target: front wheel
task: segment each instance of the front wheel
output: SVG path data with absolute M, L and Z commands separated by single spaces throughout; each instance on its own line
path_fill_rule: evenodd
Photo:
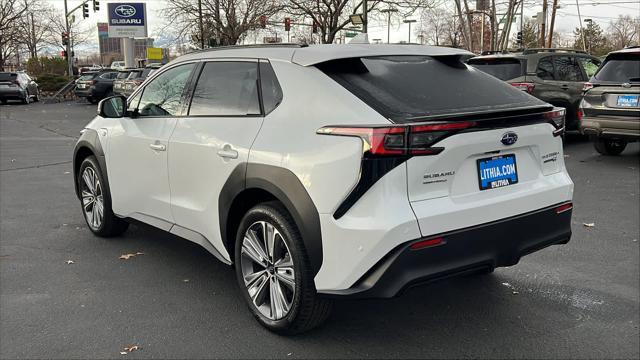
M 120 235 L 127 229 L 129 224 L 122 219 L 115 216 L 111 208 L 111 199 L 109 191 L 105 186 L 104 178 L 97 161 L 94 156 L 88 156 L 81 164 L 77 177 L 78 188 L 80 192 L 82 209 L 86 223 L 92 232 L 101 237 L 110 237 Z
M 615 156 L 619 155 L 623 152 L 627 145 L 627 141 L 623 140 L 612 139 L 608 139 L 596 138 L 594 141 L 594 147 L 600 154 L 605 155 Z
M 333 303 L 328 299 L 318 297 L 315 287 L 313 276 L 300 234 L 293 220 L 284 207 L 279 202 L 269 202 L 257 206 L 248 211 L 242 220 L 237 235 L 235 249 L 235 264 L 237 280 L 248 306 L 260 324 L 272 331 L 284 334 L 294 334 L 307 331 L 319 325 L 329 316 Z

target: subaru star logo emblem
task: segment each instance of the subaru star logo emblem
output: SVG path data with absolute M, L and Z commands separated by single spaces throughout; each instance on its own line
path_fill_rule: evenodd
M 630 88 L 631 86 L 631 84 L 629 83 L 624 83 L 623 82 L 622 87 L 626 88 Z
M 136 10 L 133 6 L 124 4 L 126 5 L 121 5 L 116 7 L 114 11 L 118 16 L 125 17 L 130 17 L 135 15 L 136 14 Z
M 501 142 L 505 145 L 512 145 L 516 143 L 518 139 L 517 133 L 509 131 L 511 132 L 506 132 L 506 133 L 502 135 Z

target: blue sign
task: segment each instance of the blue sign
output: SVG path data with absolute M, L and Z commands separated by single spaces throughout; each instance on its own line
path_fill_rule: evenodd
M 109 37 L 147 37 L 146 24 L 146 3 L 108 3 L 108 15 Z

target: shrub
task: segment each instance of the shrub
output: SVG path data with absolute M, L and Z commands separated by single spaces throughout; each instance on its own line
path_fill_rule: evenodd
M 71 80 L 64 75 L 50 74 L 43 74 L 37 77 L 37 81 L 40 91 L 56 91 L 62 88 L 66 84 Z

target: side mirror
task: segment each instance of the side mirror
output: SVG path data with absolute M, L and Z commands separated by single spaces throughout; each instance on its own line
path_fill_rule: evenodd
M 124 96 L 119 95 L 106 98 L 100 101 L 98 107 L 98 115 L 105 118 L 120 118 L 125 117 L 127 100 Z

